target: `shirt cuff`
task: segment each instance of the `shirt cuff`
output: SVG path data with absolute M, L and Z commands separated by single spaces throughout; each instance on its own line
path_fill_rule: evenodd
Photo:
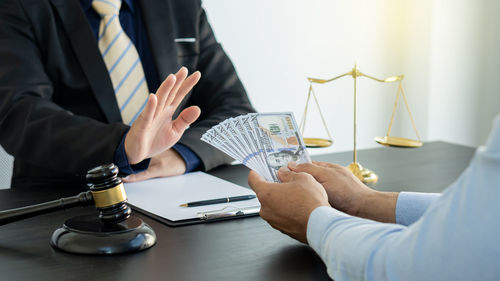
M 179 143 L 176 143 L 172 148 L 182 157 L 186 164 L 186 173 L 191 172 L 196 170 L 200 167 L 201 161 L 201 160 L 192 150 L 185 146 Z
M 333 219 L 339 218 L 339 219 L 352 217 L 351 216 L 335 209 L 330 207 L 322 206 L 315 209 L 311 214 L 308 221 L 307 230 L 307 240 L 310 246 L 319 254 L 323 246 L 322 239 L 327 231 L 331 224 Z
M 424 213 L 430 204 L 436 200 L 440 195 L 439 193 L 429 193 L 407 192 L 400 192 L 397 199 L 396 208 L 396 223 L 407 226 L 412 224 L 418 220 Z
M 150 162 L 150 158 L 144 160 L 139 163 L 130 166 L 125 150 L 125 146 L 124 142 L 128 131 L 124 135 L 119 145 L 115 151 L 114 160 L 114 164 L 118 167 L 120 175 L 128 175 L 138 173 L 144 171 L 148 168 Z

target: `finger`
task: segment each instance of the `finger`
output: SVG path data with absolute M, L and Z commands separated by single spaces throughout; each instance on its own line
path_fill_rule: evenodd
M 136 174 L 132 174 L 124 178 L 122 178 L 123 182 L 124 182 L 128 183 L 141 181 L 154 177 L 151 173 L 150 170 L 147 170 Z
M 307 173 L 313 176 L 317 181 L 322 182 L 326 181 L 327 179 L 328 171 L 329 170 L 324 167 L 319 166 L 312 163 L 309 163 L 297 164 L 293 162 L 290 162 L 288 166 L 289 169 L 293 171 L 298 173 L 303 172 Z
M 183 110 L 175 120 L 174 120 L 172 125 L 174 130 L 178 133 L 183 133 L 186 128 L 191 124 L 200 116 L 201 112 L 200 108 L 197 106 L 192 106 Z
M 312 161 L 312 163 L 318 166 L 324 167 L 327 168 L 334 168 L 341 167 L 340 165 L 332 163 L 326 162 L 316 161 Z
M 258 194 L 263 190 L 265 189 L 267 185 L 272 184 L 267 182 L 258 174 L 258 173 L 252 170 L 252 171 L 249 172 L 248 179 L 248 183 L 253 190 L 254 190 L 256 194 Z
M 175 85 L 176 80 L 176 76 L 172 74 L 169 74 L 165 80 L 162 83 L 158 89 L 156 93 L 158 100 L 158 104 L 157 108 L 160 110 L 156 110 L 155 115 L 154 117 L 158 116 L 161 113 L 164 106 L 174 85 Z
M 163 108 L 170 105 L 175 98 L 178 93 L 180 87 L 181 87 L 185 80 L 188 74 L 188 72 L 187 68 L 183 66 L 179 70 L 175 75 L 176 77 L 176 82 L 170 93 L 168 98 L 162 108 Z
M 150 94 L 145 108 L 141 113 L 139 117 L 136 121 L 145 123 L 141 125 L 144 127 L 151 123 L 154 117 L 157 106 L 157 98 L 154 94 Z
M 291 171 L 284 167 L 283 167 L 278 170 L 278 176 L 279 180 L 283 183 L 286 183 L 294 180 L 295 178 L 296 173 L 293 171 Z
M 198 82 L 199 81 L 201 77 L 201 73 L 198 71 L 196 71 L 187 78 L 184 81 L 178 91 L 174 99 L 171 104 L 174 108 L 178 108 L 177 107 L 184 98 Z

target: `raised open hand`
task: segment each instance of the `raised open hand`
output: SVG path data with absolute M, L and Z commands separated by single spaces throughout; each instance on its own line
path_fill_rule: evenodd
M 192 106 L 183 110 L 175 120 L 171 120 L 173 115 L 182 100 L 200 79 L 201 75 L 199 71 L 195 72 L 188 77 L 188 70 L 183 66 L 175 75 L 171 74 L 166 78 L 157 91 L 156 95 L 150 94 L 146 107 L 132 125 L 125 139 L 125 151 L 130 164 L 137 164 L 145 159 L 150 158 L 166 150 L 171 147 L 179 140 L 186 128 L 198 118 L 200 114 L 200 109 L 196 106 Z

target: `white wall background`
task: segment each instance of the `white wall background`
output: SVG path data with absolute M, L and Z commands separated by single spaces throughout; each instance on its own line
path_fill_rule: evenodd
M 328 0 L 277 0 L 273 1 L 205 0 L 204 5 L 217 37 L 233 61 L 255 107 L 260 111 L 292 111 L 300 123 L 308 89 L 307 77 L 330 78 L 348 71 L 357 63 L 361 71 L 381 78 L 397 74 L 405 74 L 404 86 L 419 132 L 424 140 L 442 140 L 477 147 L 485 142 L 493 117 L 500 112 L 500 28 L 500 1 L 488 0 L 417 0 L 356 0 L 350 1 Z M 372 137 L 384 135 L 388 127 L 397 85 L 380 84 L 363 78 L 358 82 L 358 147 L 365 148 L 377 146 Z M 312 151 L 318 153 L 352 150 L 353 78 L 346 77 L 330 84 L 314 86 L 335 142 L 331 148 Z M 410 121 L 401 102 L 391 135 L 415 138 Z M 318 116 L 310 115 L 306 131 L 305 136 L 326 136 Z
M 492 120 L 500 111 L 500 0 L 353 0 L 349 1 L 331 0 L 204 0 L 204 6 L 216 35 L 233 61 L 253 103 L 258 111 L 294 111 L 298 123 L 302 115 L 308 87 L 307 77 L 329 78 L 349 71 L 356 62 L 362 71 L 380 78 L 397 74 L 405 74 L 404 87 L 420 133 L 424 140 L 441 140 L 477 147 L 485 142 Z M 316 91 L 335 143 L 331 148 L 312 150 L 312 153 L 352 150 L 353 80 L 347 77 L 330 84 L 315 86 Z M 382 85 L 366 79 L 359 79 L 358 148 L 377 147 L 372 137 L 385 135 L 389 121 L 397 85 Z M 415 138 L 411 124 L 404 110 L 398 110 L 392 135 Z M 0 148 L 0 188 L 9 186 L 12 159 Z M 312 113 L 308 118 L 306 136 L 326 137 L 317 114 Z

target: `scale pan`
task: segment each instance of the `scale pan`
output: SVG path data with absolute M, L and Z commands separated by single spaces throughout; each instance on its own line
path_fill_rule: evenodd
M 383 136 L 385 137 L 375 137 L 374 140 L 380 144 L 387 146 L 405 147 L 412 148 L 421 147 L 423 144 L 423 142 L 416 140 L 409 139 L 405 138 L 397 137 Z
M 303 138 L 306 147 L 311 148 L 317 148 L 328 147 L 332 145 L 333 144 L 333 140 L 328 139 L 316 138 Z

